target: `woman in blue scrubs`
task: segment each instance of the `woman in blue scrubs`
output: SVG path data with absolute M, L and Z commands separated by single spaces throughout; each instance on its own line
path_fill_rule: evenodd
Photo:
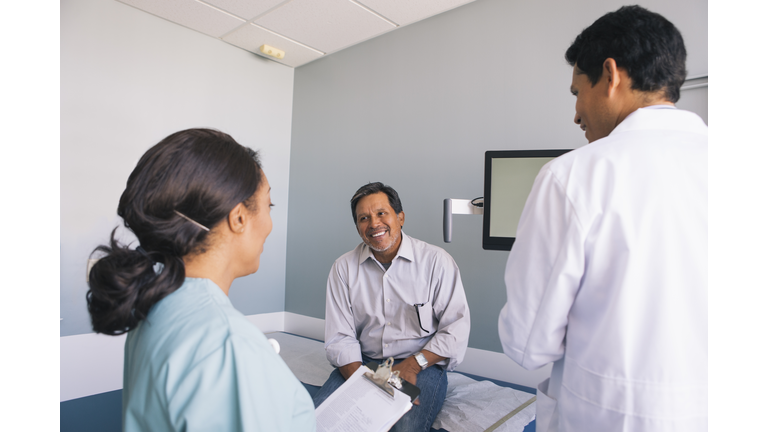
M 229 135 L 210 129 L 191 129 L 172 134 L 145 152 L 130 176 L 118 206 L 118 213 L 139 241 L 135 249 L 119 243 L 113 230 L 110 242 L 94 251 L 100 258 L 90 271 L 87 301 L 94 331 L 110 335 L 126 333 L 123 393 L 123 431 L 315 431 L 315 414 L 311 398 L 269 343 L 265 336 L 232 306 L 227 294 L 234 279 L 257 272 L 265 239 L 272 230 L 270 188 L 256 152 L 235 142 Z

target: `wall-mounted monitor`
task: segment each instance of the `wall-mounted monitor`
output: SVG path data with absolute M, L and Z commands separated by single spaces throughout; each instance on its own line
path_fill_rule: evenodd
M 571 150 L 508 150 L 506 151 L 486 151 L 485 156 L 484 187 L 483 220 L 483 249 L 510 251 L 517 235 L 517 226 L 527 198 L 531 191 L 535 179 L 540 170 L 546 163 Z

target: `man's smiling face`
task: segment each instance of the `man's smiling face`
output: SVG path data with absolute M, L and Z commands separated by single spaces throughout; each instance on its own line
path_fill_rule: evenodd
M 392 256 L 388 259 L 393 258 L 399 247 L 401 240 L 401 231 L 404 221 L 404 212 L 396 213 L 389 203 L 387 195 L 381 191 L 364 197 L 356 205 L 356 223 L 358 232 L 363 241 L 374 251 L 374 255 L 381 261 L 380 255 Z

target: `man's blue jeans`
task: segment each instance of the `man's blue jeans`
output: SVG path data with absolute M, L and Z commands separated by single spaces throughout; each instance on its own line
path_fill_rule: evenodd
M 420 390 L 419 405 L 415 405 L 389 430 L 393 432 L 426 432 L 430 430 L 433 423 L 443 404 L 447 389 L 447 373 L 441 366 L 431 366 L 417 375 L 417 386 Z M 314 396 L 313 400 L 316 408 L 339 387 L 346 381 L 338 370 L 334 369 L 327 380 Z M 372 359 L 363 355 L 363 364 L 373 361 L 379 364 L 383 363 L 383 360 Z M 400 362 L 395 360 L 395 364 Z

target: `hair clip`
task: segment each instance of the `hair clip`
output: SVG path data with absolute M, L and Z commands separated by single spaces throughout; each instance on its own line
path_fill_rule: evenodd
M 206 231 L 210 232 L 210 229 L 194 220 L 185 215 L 177 210 L 174 210 L 175 213 L 181 217 L 196 225 L 202 229 Z

